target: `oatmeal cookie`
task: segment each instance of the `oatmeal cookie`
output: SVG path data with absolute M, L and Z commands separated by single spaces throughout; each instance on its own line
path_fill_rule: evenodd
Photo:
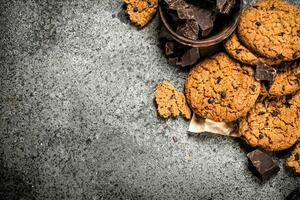
M 192 69 L 187 78 L 185 86 L 185 91 L 188 103 L 194 112 L 201 117 L 217 121 L 231 122 L 245 115 L 254 105 L 260 93 L 260 84 L 253 76 L 253 71 L 250 67 L 242 66 L 237 62 L 228 57 L 225 53 L 219 53 L 201 62 L 195 67 Z
M 300 91 L 295 94 L 290 96 L 284 97 L 270 98 L 266 98 L 261 102 L 256 103 L 255 107 L 247 114 L 247 116 L 241 119 L 239 127 L 239 131 L 242 138 L 246 140 L 251 146 L 255 147 L 259 147 L 267 150 L 274 151 L 278 151 L 283 150 L 289 148 L 296 143 L 297 140 L 300 135 Z
M 238 33 L 241 40 L 248 48 L 254 51 L 263 57 L 288 61 L 297 60 L 300 56 L 300 9 L 294 5 L 282 0 L 263 0 L 265 1 L 260 1 L 251 6 L 242 13 L 238 27 Z

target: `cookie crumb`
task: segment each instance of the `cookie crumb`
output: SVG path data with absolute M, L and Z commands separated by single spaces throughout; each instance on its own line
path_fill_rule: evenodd
M 157 10 L 158 6 L 158 0 L 124 0 L 124 2 L 127 6 L 126 7 L 126 12 L 128 15 L 130 20 L 133 24 L 142 28 L 143 27 L 152 19 Z
M 157 85 L 155 92 L 155 100 L 157 104 L 157 109 L 160 116 L 164 118 L 173 117 L 177 117 L 181 115 L 187 119 L 191 119 L 191 111 L 187 104 L 186 99 L 183 93 L 177 91 L 176 89 L 171 83 L 167 81 L 163 81 Z

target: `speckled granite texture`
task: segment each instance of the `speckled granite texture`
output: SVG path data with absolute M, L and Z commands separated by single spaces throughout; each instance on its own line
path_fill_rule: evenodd
M 138 30 L 129 24 L 123 13 L 121 0 L 68 0 L 0 0 L 0 199 L 42 200 L 47 199 L 89 199 L 93 200 L 112 199 L 217 199 L 246 200 L 250 199 L 281 200 L 300 183 L 300 179 L 283 167 L 286 154 L 273 156 L 280 164 L 281 170 L 277 176 L 263 184 L 258 181 L 247 168 L 246 146 L 238 140 L 220 136 L 206 135 L 196 138 L 187 136 L 188 121 L 181 119 L 162 120 L 158 118 L 153 100 L 154 85 L 166 78 L 182 91 L 187 71 L 168 65 L 159 48 L 157 33 L 160 28 L 158 15 L 146 29 Z M 179 141 L 174 142 L 173 136 Z

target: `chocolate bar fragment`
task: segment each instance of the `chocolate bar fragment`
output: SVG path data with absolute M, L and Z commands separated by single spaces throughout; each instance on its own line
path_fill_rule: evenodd
M 271 157 L 259 150 L 255 150 L 251 152 L 247 154 L 247 155 L 249 162 L 249 167 L 259 179 L 263 181 L 267 180 L 277 173 L 280 169 L 274 162 Z
M 277 73 L 276 69 L 266 64 L 262 63 L 258 63 L 256 67 L 255 78 L 258 80 L 262 80 L 272 82 L 274 79 Z
M 182 45 L 173 40 L 165 42 L 163 50 L 168 60 L 169 65 L 170 64 L 184 67 L 192 65 L 196 63 L 200 58 L 201 57 L 199 48 L 193 48 L 185 46 Z
M 210 34 L 214 27 L 214 24 L 216 17 L 215 13 L 211 10 L 201 8 L 193 7 L 193 8 L 195 15 L 195 19 L 201 30 L 201 35 L 202 37 L 206 37 Z
M 300 188 L 297 188 L 291 192 L 285 199 L 286 200 L 300 200 Z
M 192 20 L 187 20 L 186 23 L 177 27 L 177 31 L 176 31 L 178 34 L 190 39 L 197 40 L 198 38 L 199 31 L 199 27 L 196 21 Z
M 175 52 L 175 43 L 170 41 L 168 41 L 167 43 L 166 41 L 165 47 L 164 51 L 165 49 L 165 55 L 168 56 L 173 55 Z
M 172 58 L 168 58 L 168 63 L 172 65 L 176 65 L 176 64 L 178 61 L 178 57 L 170 57 Z
M 173 10 L 183 9 L 187 7 L 188 7 L 188 5 L 185 0 L 165 0 L 165 2 L 168 6 L 168 9 Z
M 193 7 L 188 7 L 186 8 L 182 8 L 177 10 L 178 18 L 180 19 L 184 19 L 188 20 L 195 19 L 195 15 L 196 13 L 194 11 Z
M 234 1 L 236 0 L 217 0 L 216 3 L 216 9 L 219 13 L 224 14 L 229 14 L 231 10 L 234 6 L 236 2 Z
M 189 66 L 194 64 L 198 61 L 200 57 L 199 48 L 191 48 L 189 49 L 181 56 L 180 61 L 179 61 L 175 64 L 183 67 Z

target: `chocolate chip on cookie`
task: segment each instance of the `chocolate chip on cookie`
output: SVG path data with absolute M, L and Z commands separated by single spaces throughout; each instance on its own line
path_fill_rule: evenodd
M 185 96 L 180 92 L 176 91 L 176 89 L 171 83 L 167 81 L 163 81 L 157 85 L 155 92 L 155 100 L 156 102 L 158 107 L 157 107 L 159 115 L 164 118 L 172 117 L 176 117 L 180 115 L 184 116 L 187 120 L 191 118 L 191 112 L 186 102 Z
M 124 0 L 124 3 L 127 5 L 126 12 L 128 15 L 131 22 L 136 25 L 140 27 L 144 27 L 153 17 L 157 10 L 158 4 L 158 0 Z
M 219 53 L 201 62 L 195 67 L 192 69 L 187 78 L 185 88 L 186 97 L 189 104 L 194 112 L 201 117 L 210 119 L 216 121 L 224 121 L 228 122 L 233 121 L 241 117 L 246 115 L 249 110 L 253 107 L 260 92 L 260 84 L 253 76 L 253 70 L 248 67 L 241 67 L 241 65 L 230 58 L 224 53 Z
M 293 95 L 289 100 L 284 97 L 280 98 L 268 98 L 264 99 L 264 101 L 256 103 L 255 107 L 251 109 L 247 116 L 241 119 L 239 129 L 242 138 L 246 140 L 251 146 L 255 147 L 259 147 L 267 150 L 274 151 L 278 151 L 283 150 L 289 148 L 296 143 L 297 139 L 300 135 L 300 91 Z M 285 106 L 286 100 L 290 106 L 288 107 Z M 263 133 L 264 137 L 259 136 Z
M 264 0 L 258 2 L 252 6 L 251 6 L 242 13 L 238 27 L 238 33 L 241 40 L 247 47 L 262 56 L 270 59 L 290 61 L 300 58 L 300 38 L 298 35 L 298 30 L 300 30 L 300 9 L 296 7 L 296 6 L 285 1 L 277 0 Z M 285 34 L 282 34 L 283 30 Z

